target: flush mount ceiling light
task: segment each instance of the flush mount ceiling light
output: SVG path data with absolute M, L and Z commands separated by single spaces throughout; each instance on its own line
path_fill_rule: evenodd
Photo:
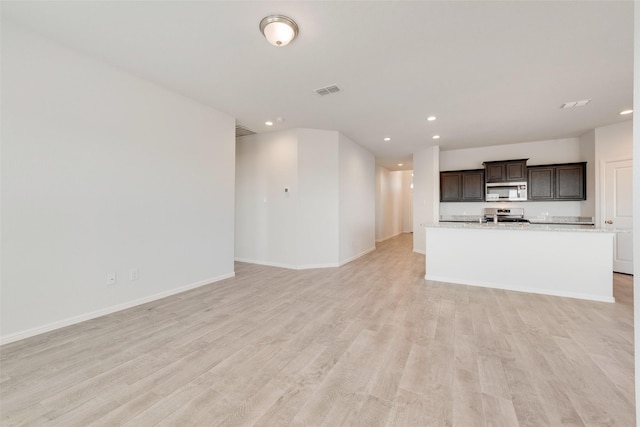
M 285 46 L 295 39 L 298 33 L 298 26 L 292 19 L 282 15 L 271 15 L 262 19 L 259 26 L 262 33 L 269 42 L 273 45 L 279 47 Z
M 390 137 L 386 137 L 385 136 L 384 141 L 389 141 L 392 139 Z
M 435 121 L 436 119 L 436 117 L 434 116 L 430 116 L 426 119 L 429 121 Z
M 271 121 L 267 121 L 266 120 L 265 125 L 270 126 L 274 125 L 273 124 L 273 122 Z
M 435 135 L 431 138 L 434 139 L 440 139 L 440 136 L 439 135 Z
M 634 111 L 630 109 L 627 110 L 622 111 L 618 114 L 623 115 L 627 115 L 632 113 Z

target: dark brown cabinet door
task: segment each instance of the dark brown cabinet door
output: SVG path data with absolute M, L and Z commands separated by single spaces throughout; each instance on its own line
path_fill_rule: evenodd
M 470 202 L 480 202 L 484 201 L 485 184 L 484 181 L 484 172 L 481 170 L 473 172 L 473 171 L 463 173 L 462 178 L 462 200 Z
M 449 171 L 440 173 L 440 202 L 480 202 L 484 201 L 484 170 Z
M 507 182 L 524 182 L 527 178 L 527 170 L 526 163 L 527 159 L 519 159 L 519 160 L 484 162 L 486 175 L 486 183 Z
M 555 167 L 530 167 L 528 171 L 528 200 L 554 200 L 554 175 Z
M 521 161 L 511 162 L 505 164 L 506 174 L 506 181 L 511 182 L 526 181 L 526 163 Z
M 533 201 L 556 200 L 554 201 L 586 200 L 586 163 L 574 163 L 572 164 L 564 164 L 537 166 L 532 166 L 528 168 L 528 199 Z
M 461 201 L 462 195 L 462 172 L 441 172 L 440 177 L 440 202 L 454 202 Z
M 555 176 L 555 199 L 560 200 L 585 200 L 586 198 L 585 186 L 586 178 L 585 164 L 576 164 L 574 165 L 565 165 L 556 167 Z
M 498 163 L 496 164 L 487 164 L 486 169 L 486 174 L 487 182 L 503 182 L 506 180 L 505 163 Z

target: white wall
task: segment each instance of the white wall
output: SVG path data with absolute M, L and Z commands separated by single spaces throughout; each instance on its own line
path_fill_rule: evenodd
M 408 233 L 413 232 L 413 191 L 412 187 L 413 179 L 413 170 L 401 171 L 402 177 L 402 208 L 403 224 L 402 229 L 404 233 Z
M 595 129 L 595 153 L 596 161 L 606 160 L 627 159 L 633 157 L 633 121 L 629 120 L 624 122 L 598 128 Z
M 522 143 L 467 149 L 444 151 L 440 152 L 440 171 L 450 170 L 481 169 L 483 161 L 503 160 L 527 158 L 527 166 L 547 164 L 579 162 L 587 161 L 587 186 L 588 196 L 593 193 L 595 175 L 593 171 L 595 167 L 593 144 L 588 139 L 574 138 Z M 500 207 L 524 207 L 526 216 L 537 216 L 546 211 L 552 216 L 595 216 L 595 206 L 593 198 L 582 201 L 542 202 L 522 202 L 500 203 Z M 495 203 L 440 203 L 440 215 L 480 215 L 484 207 L 496 207 Z
M 527 165 L 531 166 L 544 164 L 565 163 L 583 161 L 583 155 L 579 137 L 553 140 L 530 142 L 475 148 L 444 151 L 440 152 L 440 167 L 442 171 L 449 170 L 482 169 L 484 161 L 504 160 L 528 158 Z
M 235 257 L 245 260 L 261 260 L 267 264 L 282 265 L 297 264 L 297 224 L 298 178 L 297 170 L 298 154 L 297 131 L 278 132 L 279 133 L 261 134 L 239 138 L 236 147 L 236 173 L 235 236 Z M 289 188 L 289 192 L 284 192 L 284 187 Z
M 298 129 L 298 167 L 299 187 L 298 191 L 299 205 L 298 211 L 297 250 L 298 254 L 297 265 L 301 268 L 308 268 L 324 266 L 336 266 L 339 262 L 339 256 L 338 251 L 340 226 L 339 217 L 339 176 L 340 172 L 339 153 L 339 132 L 331 131 L 307 129 Z
M 1 340 L 7 342 L 50 330 L 233 275 L 234 125 L 233 118 L 32 34 L 4 21 L 2 28 L 2 243 Z M 106 286 L 107 273 L 117 272 L 117 284 Z M 130 282 L 129 271 L 137 267 L 141 278 Z
M 383 241 L 398 235 L 403 232 L 404 218 L 403 181 L 403 175 L 402 171 L 392 171 L 380 166 L 376 166 L 376 182 L 377 186 L 376 191 L 376 242 Z
M 339 180 L 340 196 L 339 230 L 340 234 L 339 257 L 341 265 L 375 249 L 375 158 L 371 153 L 341 134 L 339 134 L 339 148 L 340 170 Z
M 580 137 L 580 143 L 583 161 L 587 161 L 587 194 L 586 192 L 587 200 L 581 204 L 581 216 L 597 216 L 596 207 L 597 206 L 596 189 L 598 184 L 596 178 L 596 174 L 598 167 L 598 162 L 596 161 L 595 146 L 595 130 L 591 130 Z
M 413 154 L 414 175 L 413 204 L 413 234 L 414 252 L 425 254 L 425 232 L 421 224 L 438 222 L 439 218 L 439 178 L 440 164 L 439 166 L 440 153 L 439 146 L 435 146 L 426 148 Z
M 375 248 L 375 179 L 373 155 L 336 131 L 304 129 L 253 135 L 237 139 L 236 192 L 236 260 L 299 269 L 338 266 Z
M 381 166 L 376 166 L 376 242 L 380 242 L 396 236 L 402 233 L 409 233 L 413 231 L 413 192 L 411 188 L 411 184 L 413 180 L 412 171 L 391 171 Z

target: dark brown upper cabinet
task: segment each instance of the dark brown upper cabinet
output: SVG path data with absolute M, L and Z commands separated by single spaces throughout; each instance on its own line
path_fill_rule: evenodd
M 440 202 L 484 202 L 484 169 L 476 170 L 450 171 L 440 172 Z
M 528 169 L 528 200 L 553 200 L 555 192 L 554 189 L 554 185 L 555 167 L 529 167 Z
M 523 182 L 527 180 L 527 170 L 526 163 L 528 159 L 520 159 L 516 160 L 492 161 L 483 163 L 485 168 L 486 183 L 505 182 Z
M 531 201 L 565 201 L 586 200 L 586 162 L 577 163 L 549 165 L 531 166 L 528 167 L 528 199 Z

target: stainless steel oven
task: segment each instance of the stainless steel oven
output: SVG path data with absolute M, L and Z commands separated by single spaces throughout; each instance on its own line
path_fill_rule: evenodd
M 483 213 L 483 222 L 517 222 L 528 223 L 529 221 L 524 218 L 524 208 L 484 208 Z

